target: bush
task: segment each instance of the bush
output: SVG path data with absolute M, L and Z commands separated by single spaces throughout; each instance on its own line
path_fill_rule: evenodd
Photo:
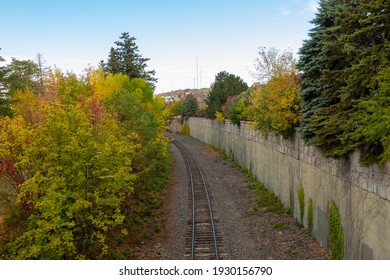
M 336 260 L 340 260 L 344 258 L 344 241 L 343 230 L 342 228 L 340 215 L 338 210 L 334 203 L 332 202 L 330 206 L 329 215 L 329 246 L 331 258 Z

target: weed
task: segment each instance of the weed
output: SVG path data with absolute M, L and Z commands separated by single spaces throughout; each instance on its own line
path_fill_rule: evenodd
M 179 133 L 187 136 L 190 136 L 190 127 L 186 124 L 182 125 L 179 129 Z
M 290 249 L 286 249 L 285 252 L 286 253 L 290 255 L 296 255 L 299 253 L 297 251 Z
M 274 224 L 273 227 L 275 229 L 280 229 L 278 230 L 284 229 L 286 228 L 286 224 L 283 222 L 278 222 Z
M 298 197 L 300 212 L 300 220 L 302 224 L 303 222 L 304 213 L 305 205 L 305 199 L 304 190 L 302 186 L 303 185 L 301 185 L 298 191 Z
M 309 199 L 308 204 L 308 233 L 311 234 L 312 234 L 314 221 L 313 210 L 313 203 L 311 199 Z

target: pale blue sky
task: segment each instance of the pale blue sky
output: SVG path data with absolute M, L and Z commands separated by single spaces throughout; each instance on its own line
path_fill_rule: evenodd
M 89 65 L 96 67 L 101 59 L 106 60 L 110 49 L 122 32 L 129 32 L 131 36 L 136 37 L 140 52 L 143 56 L 151 59 L 148 64 L 150 69 L 155 69 L 158 80 L 156 93 L 179 89 L 210 86 L 218 72 L 225 70 L 241 77 L 249 84 L 255 82 L 249 72 L 252 68 L 260 46 L 275 47 L 279 49 L 289 48 L 296 54 L 312 25 L 308 22 L 315 16 L 317 0 L 183 0 L 179 1 L 169 0 L 164 1 L 150 0 L 112 0 L 104 1 L 70 0 L 66 1 L 30 0 L 0 0 L 0 53 L 9 63 L 11 56 L 20 59 L 35 59 L 37 53 L 41 53 L 47 61 L 48 65 L 55 65 L 65 71 L 72 71 L 79 74 Z M 199 72 L 197 85 L 196 62 L 198 57 Z

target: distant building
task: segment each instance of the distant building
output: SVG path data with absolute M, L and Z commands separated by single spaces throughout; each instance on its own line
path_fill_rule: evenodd
M 160 96 L 164 97 L 165 101 L 168 103 L 172 102 L 177 100 L 184 99 L 190 94 L 192 94 L 198 101 L 200 106 L 204 105 L 207 97 L 209 91 L 210 91 L 209 87 L 204 89 L 193 89 L 177 90 L 170 92 L 160 94 Z

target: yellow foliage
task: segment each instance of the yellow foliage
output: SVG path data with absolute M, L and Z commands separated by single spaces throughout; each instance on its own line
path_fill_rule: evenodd
M 225 118 L 222 112 L 218 111 L 215 113 L 216 120 L 217 119 L 220 123 L 221 121 L 221 123 L 225 121 Z
M 301 118 L 300 111 L 299 80 L 292 72 L 291 74 L 277 75 L 273 76 L 269 82 L 262 87 L 257 89 L 252 96 L 252 107 L 254 118 L 254 124 L 256 128 L 264 133 L 272 131 L 276 134 L 281 134 L 287 137 L 294 127 L 298 125 Z
M 18 91 L 14 94 L 13 99 L 17 101 L 13 106 L 16 115 L 20 116 L 28 123 L 33 124 L 37 123 L 41 121 L 42 115 L 40 111 L 39 101 L 37 96 L 32 92 L 28 88 L 22 91 Z
M 112 94 L 121 90 L 125 85 L 129 83 L 129 78 L 125 75 L 119 75 L 119 74 L 111 76 L 105 76 L 104 71 L 100 69 L 95 70 L 90 70 L 87 75 L 88 82 L 92 93 L 96 98 L 101 99 L 111 98 Z
M 190 136 L 190 127 L 186 124 L 182 125 L 179 129 L 179 133 L 187 136 Z
M 153 97 L 153 91 L 149 84 L 141 79 L 131 79 L 123 75 L 105 76 L 101 70 L 90 70 L 86 79 L 66 74 L 57 69 L 49 73 L 43 92 L 38 97 L 27 89 L 16 92 L 13 98 L 16 102 L 12 104 L 15 114 L 14 118 L 0 117 L 0 204 L 6 197 L 9 207 L 17 217 L 11 227 L 17 234 L 1 240 L 0 248 L 7 242 L 7 249 L 1 252 L 6 258 L 35 259 L 60 259 L 107 258 L 109 251 L 113 249 L 109 241 L 116 233 L 127 234 L 128 230 L 135 231 L 125 218 L 143 219 L 144 210 L 153 207 L 155 196 L 153 192 L 165 185 L 164 177 L 168 169 L 168 145 L 163 133 L 162 111 L 164 104 L 162 99 Z M 138 197 L 142 197 L 141 204 Z

